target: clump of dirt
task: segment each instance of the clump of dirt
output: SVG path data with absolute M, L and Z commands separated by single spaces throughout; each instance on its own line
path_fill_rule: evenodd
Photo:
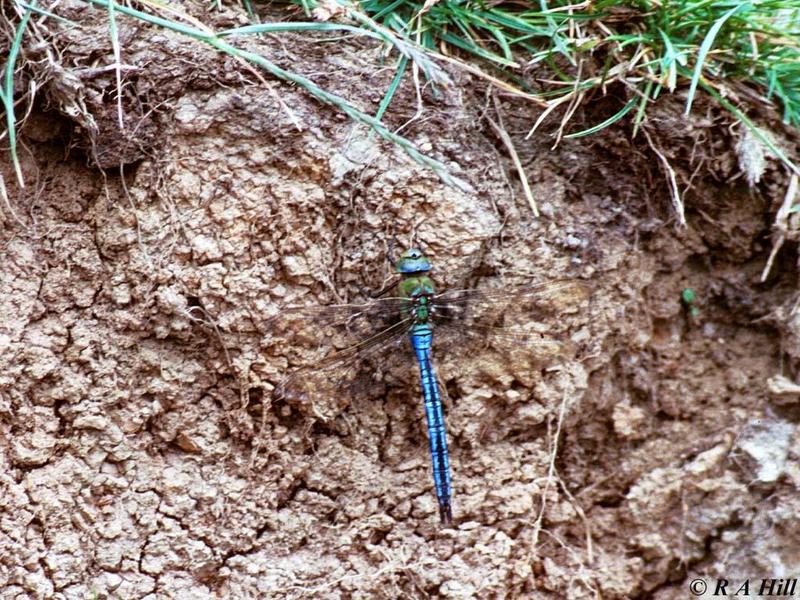
M 403 81 L 386 121 L 472 186 L 473 192 L 453 190 L 378 137 L 290 86 L 269 80 L 195 42 L 119 16 L 125 82 L 120 131 L 113 58 L 104 15 L 75 2 L 62 7 L 81 27 L 46 21 L 51 44 L 31 49 L 25 73 L 42 84 L 41 100 L 21 129 L 28 188 L 17 189 L 8 163 L 1 168 L 10 199 L 3 216 L 0 312 L 1 581 L 9 597 L 323 598 L 424 597 L 684 597 L 696 578 L 776 577 L 799 568 L 796 495 L 800 479 L 796 394 L 770 395 L 767 378 L 796 376 L 795 248 L 789 234 L 764 283 L 760 279 L 773 244 L 768 234 L 790 180 L 773 160 L 750 188 L 736 152 L 743 134 L 721 110 L 697 100 L 691 119 L 683 119 L 681 97 L 665 97 L 654 107 L 638 136 L 623 122 L 588 138 L 565 139 L 552 149 L 557 122 L 527 138 L 539 109 L 501 94 L 487 104 L 482 82 L 452 70 L 452 85 L 424 95 L 421 117 L 412 78 Z M 423 411 L 413 363 L 372 355 L 373 386 L 334 389 L 325 398 L 282 397 L 274 390 L 318 348 L 311 324 L 303 347 L 283 344 L 272 319 L 284 306 L 363 302 L 392 276 L 387 256 L 408 243 L 421 244 L 433 259 L 438 287 L 498 290 L 565 279 L 591 290 L 590 298 L 562 302 L 558 313 L 528 326 L 570 349 L 544 360 L 521 349 L 437 347 L 437 370 L 447 392 L 446 415 L 454 480 L 455 527 L 440 528 L 430 476 Z M 326 43 L 311 36 L 259 37 L 250 46 L 374 113 L 394 73 L 377 69 L 382 49 L 368 41 Z M 534 218 L 502 141 L 483 115 L 489 105 L 511 138 L 542 214 Z M 570 124 L 577 128 L 600 122 L 623 102 L 612 94 L 580 107 Z M 678 225 L 664 161 L 675 170 L 688 225 Z M 247 23 L 245 11 L 230 7 L 213 15 L 220 27 Z M 797 136 L 765 120 L 787 148 Z M 184 2 L 184 11 L 208 19 L 207 7 Z

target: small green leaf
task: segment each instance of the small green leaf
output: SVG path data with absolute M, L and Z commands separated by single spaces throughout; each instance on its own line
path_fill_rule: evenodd
M 695 292 L 692 288 L 684 288 L 681 293 L 681 300 L 684 304 L 689 305 L 693 304 L 697 300 Z

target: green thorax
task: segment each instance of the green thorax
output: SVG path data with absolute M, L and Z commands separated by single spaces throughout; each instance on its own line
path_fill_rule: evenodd
M 415 314 L 417 322 L 427 322 L 429 317 L 430 303 L 430 299 L 434 292 L 432 280 L 426 275 L 415 275 L 411 276 L 404 276 L 398 287 L 399 296 L 409 300 L 406 310 L 410 310 L 413 306 L 416 310 Z
M 400 282 L 398 288 L 398 293 L 400 297 L 413 299 L 422 296 L 428 297 L 434 295 L 434 290 L 433 283 L 430 277 L 426 275 L 414 275 L 410 276 L 404 276 Z

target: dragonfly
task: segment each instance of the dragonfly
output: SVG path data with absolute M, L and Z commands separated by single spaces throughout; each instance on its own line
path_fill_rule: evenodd
M 406 366 L 416 363 L 426 421 L 432 476 L 442 525 L 452 525 L 452 502 L 453 490 L 443 404 L 444 389 L 437 377 L 432 352 L 452 352 L 462 359 L 473 357 L 480 362 L 491 351 L 506 353 L 514 351 L 532 352 L 542 359 L 564 357 L 571 347 L 568 341 L 545 338 L 546 319 L 559 309 L 576 303 L 587 296 L 587 288 L 573 279 L 489 290 L 467 289 L 436 292 L 431 274 L 433 264 L 421 249 L 411 248 L 402 253 L 395 264 L 397 282 L 394 296 L 374 297 L 363 303 L 284 307 L 268 322 L 284 353 L 293 347 L 301 364 L 290 372 L 276 387 L 272 398 L 306 405 L 313 414 L 324 419 L 342 410 L 348 399 L 369 389 L 370 374 L 374 375 L 376 355 L 383 356 L 382 365 L 400 360 Z

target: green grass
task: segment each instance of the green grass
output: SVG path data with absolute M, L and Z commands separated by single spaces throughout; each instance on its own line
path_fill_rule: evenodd
M 572 5 L 565 0 L 438 0 L 365 0 L 359 4 L 336 0 L 343 13 L 339 23 L 317 21 L 262 23 L 219 32 L 161 3 L 146 1 L 124 5 L 113 0 L 84 0 L 106 9 L 113 51 L 119 62 L 122 51 L 117 38 L 117 16 L 137 19 L 186 35 L 302 88 L 322 102 L 330 104 L 405 150 L 414 160 L 432 169 L 448 184 L 464 187 L 442 164 L 419 152 L 410 141 L 392 132 L 381 122 L 411 63 L 434 85 L 446 79 L 437 62 L 443 52 L 472 63 L 470 70 L 532 100 L 545 109 L 536 127 L 562 104 L 570 107 L 559 129 L 559 137 L 568 125 L 567 118 L 582 99 L 604 93 L 610 83 L 622 84 L 628 91 L 628 101 L 612 116 L 585 129 L 565 132 L 565 139 L 591 135 L 631 115 L 634 136 L 653 105 L 663 93 L 684 93 L 687 115 L 701 92 L 739 121 L 796 174 L 800 168 L 754 125 L 749 116 L 756 103 L 774 107 L 789 126 L 800 127 L 800 0 L 601 0 Z M 265 56 L 238 48 L 237 41 L 247 36 L 288 31 L 330 32 L 371 37 L 392 51 L 397 70 L 375 115 L 366 114 L 346 100 L 318 87 L 313 81 L 277 66 Z M 17 59 L 31 12 L 57 17 L 44 10 L 17 0 L 23 10 L 3 73 L 0 95 L 6 114 L 9 144 L 19 180 L 23 179 L 16 152 L 13 86 Z M 310 17 L 317 6 L 316 0 L 292 0 Z M 526 67 L 536 63 L 539 80 L 526 75 Z M 251 17 L 255 14 L 250 0 L 240 0 Z M 221 0 L 211 0 L 209 11 L 220 5 Z M 583 70 L 587 63 L 597 68 Z
M 12 160 L 17 178 L 20 186 L 24 187 L 24 180 L 18 157 L 16 133 L 15 103 L 14 96 L 14 79 L 17 61 L 22 44 L 25 31 L 32 13 L 31 9 L 26 9 L 18 25 L 8 53 L 6 62 L 2 71 L 2 88 L 0 96 L 5 112 L 7 126 L 6 131 Z
M 613 117 L 584 130 L 566 134 L 566 139 L 590 135 L 633 113 L 635 133 L 646 116 L 649 108 L 662 94 L 687 90 L 685 113 L 689 114 L 700 88 L 716 99 L 729 99 L 718 103 L 745 126 L 753 129 L 747 117 L 749 100 L 736 101 L 737 91 L 750 90 L 766 105 L 774 105 L 789 126 L 800 127 L 800 4 L 799 0 L 722 1 L 696 0 L 604 0 L 583 4 L 557 0 L 497 2 L 478 0 L 441 0 L 432 4 L 413 0 L 366 0 L 360 4 L 365 12 L 399 34 L 410 36 L 432 52 L 447 51 L 472 57 L 490 71 L 549 102 L 550 106 L 564 102 L 565 96 L 584 95 L 591 89 L 604 89 L 610 82 L 622 82 L 629 90 L 629 100 Z M 543 84 L 521 78 L 523 66 L 541 62 L 554 82 Z M 588 61 L 604 66 L 601 75 L 581 79 L 576 65 Z M 800 169 L 754 128 L 753 132 L 778 157 L 797 173 Z
M 739 82 L 752 85 L 767 99 L 775 98 L 782 106 L 784 121 L 795 126 L 800 125 L 800 5 L 797 0 L 730 1 L 642 0 L 601 0 L 586 7 L 561 0 L 548 3 L 544 1 L 497 2 L 440 0 L 422 12 L 425 3 L 411 0 L 368 0 L 360 4 L 365 12 L 399 33 L 418 36 L 422 46 L 434 50 L 446 45 L 512 73 L 526 63 L 546 62 L 557 77 L 570 84 L 572 77 L 554 60 L 561 55 L 572 65 L 602 53 L 612 66 L 625 66 L 627 80 L 636 82 L 641 92 L 646 81 L 655 83 L 647 98 L 655 99 L 665 87 L 672 92 L 680 83 L 690 83 L 689 109 L 701 74 L 718 83 Z
M 115 56 L 120 56 L 116 19 L 116 12 L 181 34 L 207 44 L 230 56 L 247 62 L 278 78 L 298 85 L 320 101 L 336 107 L 355 121 L 368 125 L 379 135 L 403 149 L 413 160 L 431 169 L 447 184 L 466 191 L 471 189 L 469 184 L 453 176 L 444 164 L 418 151 L 409 140 L 391 131 L 377 118 L 358 109 L 345 99 L 321 88 L 305 77 L 279 67 L 263 55 L 238 48 L 232 40 L 251 35 L 289 31 L 336 31 L 374 38 L 394 49 L 404 60 L 413 60 L 431 82 L 444 82 L 447 76 L 440 68 L 421 48 L 397 36 L 365 15 L 357 15 L 358 27 L 333 23 L 303 22 L 258 24 L 217 32 L 194 19 L 164 5 L 145 4 L 162 9 L 165 16 L 154 14 L 108 0 L 87 0 L 87 4 L 97 5 L 106 9 L 109 20 L 109 32 Z M 32 12 L 53 16 L 33 5 L 27 5 L 25 16 L 20 23 L 9 60 L 4 67 L 4 86 L 2 100 L 6 112 L 10 147 L 20 185 L 24 185 L 16 153 L 16 147 L 13 90 L 13 77 L 16 54 L 19 50 L 27 22 Z M 124 126 L 120 107 L 119 112 L 120 126 Z

